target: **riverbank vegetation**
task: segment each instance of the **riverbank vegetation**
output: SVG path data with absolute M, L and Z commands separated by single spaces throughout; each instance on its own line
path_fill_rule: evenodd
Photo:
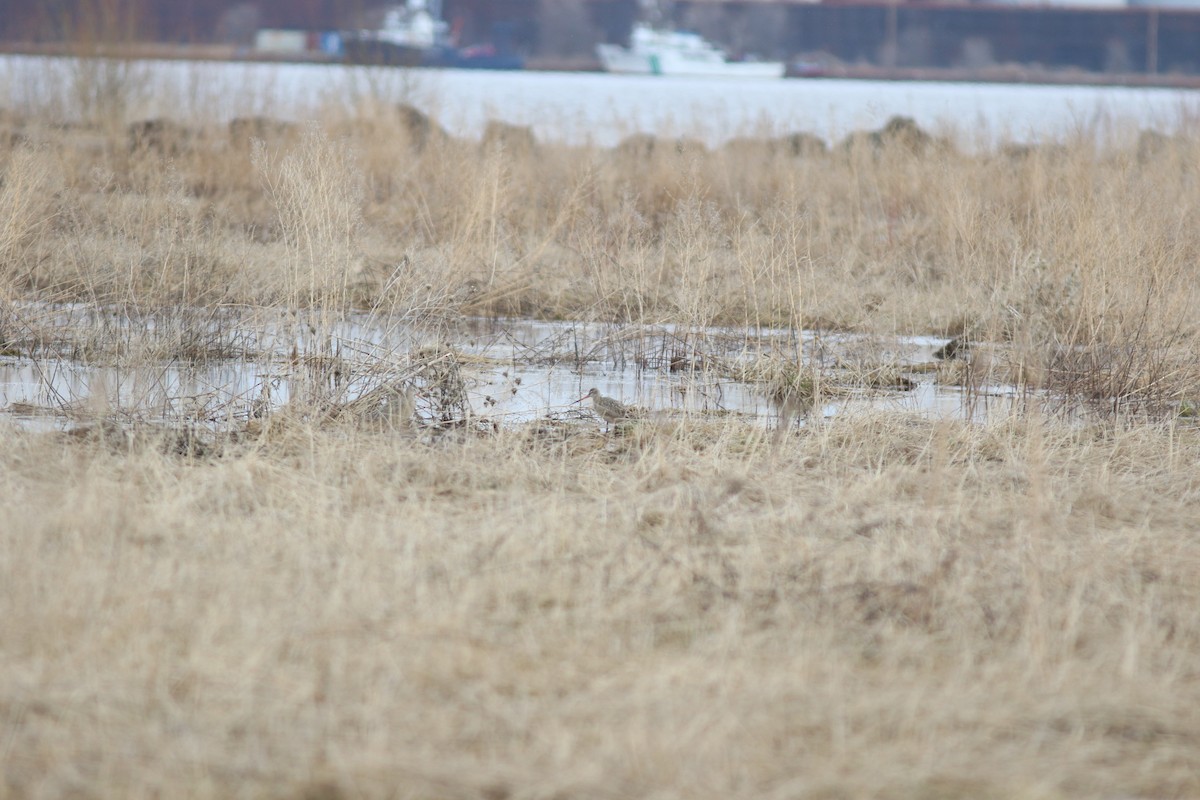
M 901 120 L 833 143 L 804 133 L 736 139 L 719 147 L 633 135 L 617 148 L 567 147 L 498 122 L 479 140 L 456 139 L 411 106 L 367 102 L 303 125 L 262 118 L 201 126 L 164 120 L 71 122 L 8 111 L 0 120 L 0 344 L 6 362 L 43 375 L 83 364 L 127 369 L 261 359 L 297 386 L 288 405 L 271 404 L 271 383 L 247 388 L 246 413 L 151 420 L 123 412 L 119 400 L 57 405 L 70 425 L 16 424 L 30 410 L 6 408 L 0 438 L 0 796 L 537 798 L 542 797 L 1014 798 L 1191 797 L 1200 794 L 1200 498 L 1197 343 L 1200 137 L 1108 128 L 1054 143 L 984 147 Z M 1000 381 L 1032 402 L 984 423 L 871 410 L 809 421 L 780 437 L 735 415 L 653 418 L 609 432 L 580 424 L 476 425 L 461 407 L 457 351 L 472 316 L 591 320 L 700 332 L 718 326 L 946 337 L 936 379 L 981 394 Z M 415 332 L 410 353 L 337 338 L 351 315 Z M 328 399 L 365 373 L 379 378 L 361 397 Z M 696 335 L 686 368 L 718 364 Z M 292 346 L 264 352 L 260 333 L 287 330 Z M 787 385 L 812 387 L 808 362 L 793 362 Z
M 696 140 L 631 136 L 616 148 L 568 147 L 537 141 L 527 129 L 495 122 L 480 141 L 452 139 L 435 121 L 409 106 L 368 104 L 308 126 L 255 118 L 218 126 L 188 127 L 161 118 L 124 125 L 71 126 L 6 114 L 0 280 L 5 297 L 152 308 L 210 306 L 382 309 L 408 317 L 436 312 L 690 325 L 778 326 L 833 331 L 921 333 L 1004 343 L 1019 372 L 1038 386 L 1051 377 L 1095 397 L 1141 398 L 1153 404 L 1180 402 L 1196 378 L 1193 309 L 1197 308 L 1195 138 L 1108 129 L 1103 149 L 1090 129 L 1069 142 L 1004 146 L 973 154 L 904 120 L 833 143 L 802 132 L 768 139 L 744 137 L 711 151 Z

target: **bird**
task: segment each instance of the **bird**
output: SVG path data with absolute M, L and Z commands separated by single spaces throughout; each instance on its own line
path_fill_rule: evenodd
M 609 426 L 614 423 L 634 418 L 637 416 L 636 412 L 615 399 L 602 395 L 597 388 L 592 387 L 585 396 L 574 402 L 579 403 L 591 398 L 593 410 L 606 422 L 606 432 Z
M 942 360 L 950 360 L 958 358 L 966 358 L 970 349 L 971 343 L 967 335 L 963 334 L 950 340 L 932 354 L 935 359 Z
M 812 377 L 794 374 L 780 377 L 766 387 L 767 398 L 771 405 L 779 410 L 780 420 L 773 439 L 777 445 L 795 420 L 802 416 L 807 416 L 813 409 L 817 401 L 817 393 L 815 383 Z

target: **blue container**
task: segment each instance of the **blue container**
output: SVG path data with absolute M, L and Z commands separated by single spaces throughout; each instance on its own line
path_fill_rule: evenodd
M 343 55 L 343 46 L 341 33 L 337 31 L 328 31 L 321 34 L 319 45 L 321 52 L 334 57 L 339 57 Z

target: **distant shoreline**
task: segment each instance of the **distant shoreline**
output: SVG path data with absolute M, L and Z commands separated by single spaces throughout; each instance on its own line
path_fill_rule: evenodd
M 789 70 L 787 79 L 816 79 L 1009 84 L 1020 85 L 1077 85 L 1081 86 L 1180 89 L 1200 89 L 1200 75 L 1172 73 L 1158 74 L 1134 73 L 1101 73 L 1075 69 L 1047 69 L 1034 66 L 1008 65 L 977 69 L 920 67 L 914 68 L 892 68 L 869 65 L 833 65 Z M 345 64 L 339 58 L 322 52 L 274 53 L 229 45 L 205 44 L 136 43 L 118 46 L 86 45 L 63 43 L 0 42 L 0 55 L 19 55 L 52 57 L 93 56 L 153 60 L 180 60 L 271 63 Z M 566 58 L 543 57 L 527 59 L 525 72 L 602 72 L 599 62 L 592 58 Z

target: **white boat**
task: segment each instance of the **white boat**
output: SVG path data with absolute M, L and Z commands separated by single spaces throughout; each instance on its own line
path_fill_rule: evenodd
M 382 25 L 377 29 L 352 31 L 341 35 L 344 61 L 353 64 L 435 67 L 466 69 L 515 70 L 524 69 L 524 58 L 512 49 L 510 41 L 499 44 L 483 44 L 462 48 L 457 47 L 450 27 L 441 17 L 441 0 L 407 0 L 404 4 L 391 6 L 384 15 Z
M 382 26 L 375 30 L 361 30 L 343 34 L 343 44 L 347 61 L 355 63 L 419 66 L 427 59 L 427 54 L 436 48 L 449 46 L 449 26 L 440 17 L 440 0 L 434 0 L 432 9 L 428 0 L 407 0 L 404 4 L 391 6 L 385 12 Z
M 605 70 L 611 73 L 677 76 L 730 77 L 747 78 L 781 78 L 784 74 L 786 65 L 781 62 L 731 61 L 724 52 L 695 33 L 678 31 L 659 31 L 643 23 L 637 23 L 632 30 L 630 48 L 612 44 L 597 44 L 597 54 Z

